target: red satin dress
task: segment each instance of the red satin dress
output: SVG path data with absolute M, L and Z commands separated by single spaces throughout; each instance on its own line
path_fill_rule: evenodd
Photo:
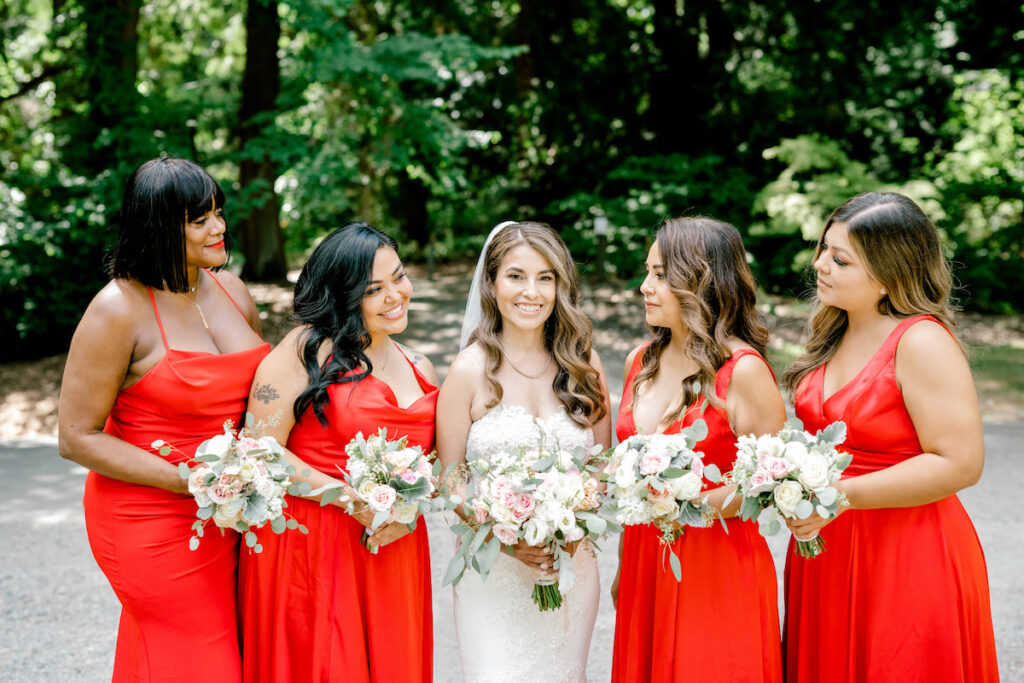
M 787 615 L 785 628 L 786 680 L 794 682 L 938 683 L 951 681 L 978 683 L 998 680 L 986 565 L 976 531 L 956 494 L 933 503 L 914 507 L 846 511 L 820 531 L 826 551 L 810 561 L 789 552 L 786 576 Z M 824 364 L 803 379 L 795 395 L 796 414 L 812 433 L 839 419 L 847 424 L 847 441 L 840 447 L 854 456 L 843 478 L 879 471 L 923 452 L 895 376 L 895 353 L 902 334 L 914 323 L 935 318 L 921 315 L 901 322 L 857 376 L 823 401 Z
M 112 681 L 193 682 L 206 681 L 222 683 L 242 680 L 236 609 L 238 533 L 208 531 L 196 551 L 188 549 L 197 507 L 193 497 L 145 485 L 130 483 L 90 472 L 85 483 L 84 505 L 86 526 L 93 554 L 122 605 Z M 184 453 L 172 452 L 164 459 L 174 464 L 190 459 L 201 442 L 223 431 L 222 423 L 231 418 L 237 425 L 245 410 L 249 390 L 256 368 L 269 350 L 269 343 L 228 355 L 170 349 L 152 291 L 150 295 L 166 355 L 134 384 L 119 392 L 103 431 L 151 453 L 153 440 L 164 439 Z
M 240 602 L 243 638 L 243 667 L 245 683 L 329 682 L 379 683 L 431 681 L 433 672 L 432 603 L 429 550 L 426 522 L 420 517 L 416 531 L 380 548 L 375 556 L 361 545 L 364 526 L 336 505 L 289 496 L 286 513 L 309 528 L 308 536 L 291 529 L 278 536 L 267 526 L 258 533 L 263 553 L 242 555 L 240 574 Z M 385 426 L 390 439 L 407 435 L 410 445 L 420 445 L 428 454 L 434 447 L 437 389 L 410 363 L 424 395 L 403 410 L 388 385 L 373 375 L 357 382 L 335 384 L 328 388 L 329 400 L 325 406 L 328 424 L 322 427 L 310 409 L 303 414 L 290 433 L 286 447 L 314 468 L 337 478 L 347 463 L 346 445 L 359 431 L 368 436 Z
M 627 526 L 624 531 L 614 643 L 612 682 L 636 682 L 727 681 L 731 683 L 781 681 L 782 671 L 776 570 L 769 550 L 755 523 L 729 518 L 726 531 L 719 522 L 708 528 L 688 528 L 672 547 L 681 562 L 682 582 L 677 582 L 668 564 L 668 551 L 660 544 L 661 533 L 652 525 Z M 677 433 L 701 417 L 708 425 L 708 436 L 695 447 L 704 454 L 704 464 L 716 464 L 724 475 L 730 471 L 736 455 L 735 437 L 724 411 L 709 406 L 702 415 L 694 405 L 664 433 Z M 637 354 L 625 384 L 616 430 L 620 442 L 637 433 L 631 408 L 633 379 L 641 367 L 642 352 Z M 751 350 L 739 350 L 716 372 L 716 394 L 724 401 L 736 362 L 745 355 L 760 356 Z

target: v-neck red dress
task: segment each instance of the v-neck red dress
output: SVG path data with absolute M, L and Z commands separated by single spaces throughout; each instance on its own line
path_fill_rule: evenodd
M 240 586 L 244 680 L 248 683 L 320 682 L 377 683 L 430 681 L 433 673 L 432 602 L 428 538 L 425 521 L 421 518 L 415 531 L 381 548 L 376 556 L 360 545 L 364 527 L 339 506 L 289 496 L 286 512 L 309 529 L 308 536 L 292 529 L 278 536 L 267 526 L 259 532 L 263 553 L 241 555 Z M 327 427 L 321 426 L 311 410 L 303 414 L 290 433 L 287 447 L 314 468 L 338 478 L 348 462 L 345 446 L 359 431 L 367 436 L 386 426 L 388 438 L 408 437 L 409 443 L 430 452 L 434 446 L 437 389 L 410 363 L 424 394 L 406 408 L 400 408 L 390 387 L 373 375 L 357 382 L 335 384 L 328 388 Z
M 668 564 L 667 552 L 660 542 L 661 533 L 652 525 L 627 526 L 624 532 L 615 631 L 612 683 L 707 681 L 727 681 L 731 683 L 781 681 L 782 670 L 776 570 L 769 550 L 755 523 L 729 518 L 726 530 L 719 521 L 709 528 L 690 528 L 671 546 L 681 562 L 682 582 L 677 582 Z M 708 436 L 695 447 L 704 454 L 704 464 L 716 464 L 724 474 L 730 472 L 736 456 L 735 437 L 724 410 L 708 407 L 703 414 L 694 406 L 664 432 L 677 433 L 701 417 L 708 425 Z M 642 353 L 637 354 L 625 384 L 616 430 L 620 442 L 637 433 L 630 405 L 632 401 L 632 382 L 641 365 Z M 716 372 L 716 393 L 724 403 L 736 362 L 745 355 L 760 356 L 751 350 L 739 350 Z
M 195 552 L 188 548 L 197 509 L 195 498 L 146 485 L 130 483 L 89 472 L 83 501 L 88 535 L 93 554 L 122 605 L 112 681 L 215 681 L 225 683 L 241 681 L 241 665 L 236 614 L 238 534 L 230 531 L 222 535 L 210 528 Z M 255 369 L 270 350 L 269 343 L 228 355 L 170 349 L 152 292 L 149 292 L 165 349 L 165 356 L 133 385 L 119 392 L 103 431 L 151 453 L 153 440 L 163 439 L 187 455 L 174 451 L 164 458 L 174 464 L 190 459 L 201 442 L 223 431 L 224 420 L 241 421 Z
M 915 683 L 962 682 L 981 683 L 998 680 L 986 565 L 976 531 L 956 494 L 934 503 L 912 507 L 847 511 L 821 530 L 826 552 L 808 561 L 791 552 L 787 554 L 785 644 L 787 681 L 803 683 L 886 682 Z M 882 470 L 923 452 L 895 377 L 895 355 L 900 338 L 911 325 L 932 316 L 918 316 L 901 321 L 858 375 L 823 401 L 824 364 L 803 379 L 795 395 L 795 409 L 806 430 L 814 432 L 839 419 L 847 424 L 847 440 L 840 448 L 853 456 L 844 478 Z

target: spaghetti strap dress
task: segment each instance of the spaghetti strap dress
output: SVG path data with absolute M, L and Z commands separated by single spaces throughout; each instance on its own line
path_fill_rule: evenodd
M 240 574 L 240 600 L 243 640 L 243 667 L 245 683 L 289 682 L 408 683 L 431 681 L 433 668 L 432 605 L 429 547 L 425 519 L 419 518 L 416 530 L 370 554 L 361 543 L 364 526 L 337 505 L 288 496 L 286 513 L 308 528 L 308 536 L 294 529 L 279 535 L 266 526 L 257 533 L 264 552 L 242 555 Z M 400 407 L 389 385 L 374 376 L 328 387 L 327 426 L 321 425 L 310 408 L 301 416 L 290 433 L 286 447 L 313 468 L 338 478 L 348 461 L 345 446 L 359 431 L 366 437 L 385 426 L 389 440 L 405 436 L 428 453 L 434 448 L 437 389 L 409 362 L 424 394 L 406 408 Z
M 110 478 L 90 471 L 86 480 L 83 503 L 88 537 L 95 558 L 122 605 L 112 681 L 207 681 L 221 683 L 242 680 L 236 610 L 238 534 L 208 532 L 195 552 L 189 549 L 191 526 L 196 519 L 197 506 L 192 496 Z M 244 414 L 249 388 L 257 366 L 269 351 L 269 343 L 226 355 L 170 349 L 152 290 L 148 291 L 165 350 L 164 357 L 139 380 L 118 393 L 103 431 L 151 453 L 153 440 L 163 439 L 180 450 L 161 457 L 174 464 L 190 459 L 201 442 L 223 431 L 223 424 L 228 418 L 237 424 Z
M 682 581 L 677 582 L 668 564 L 667 549 L 660 542 L 661 534 L 653 525 L 627 526 L 624 531 L 615 630 L 612 675 L 613 683 L 707 681 L 752 682 L 781 681 L 782 670 L 776 570 L 768 548 L 755 523 L 730 518 L 725 529 L 719 521 L 707 528 L 689 528 L 671 547 L 681 561 Z M 716 464 L 724 474 L 729 472 L 735 459 L 737 439 L 723 410 L 708 406 L 702 415 L 698 406 L 692 406 L 665 433 L 677 433 L 701 417 L 708 425 L 708 436 L 696 445 L 706 464 Z M 632 382 L 641 366 L 643 352 L 637 354 L 625 383 L 616 430 L 620 442 L 638 433 L 632 415 Z M 736 362 L 745 355 L 761 356 L 752 350 L 739 350 L 716 372 L 716 393 L 724 403 Z
M 819 532 L 826 548 L 822 555 L 808 561 L 791 552 L 787 554 L 785 648 L 787 682 L 819 682 L 923 683 L 960 682 L 982 683 L 999 680 L 986 566 L 978 535 L 956 494 L 936 502 L 914 507 L 846 511 Z M 839 419 L 847 424 L 847 440 L 839 448 L 852 454 L 852 460 L 842 477 L 853 477 L 884 469 L 923 452 L 896 379 L 895 360 L 898 342 L 909 327 L 932 316 L 918 316 L 902 320 L 859 374 L 824 401 L 824 364 L 805 377 L 795 395 L 796 415 L 812 433 Z

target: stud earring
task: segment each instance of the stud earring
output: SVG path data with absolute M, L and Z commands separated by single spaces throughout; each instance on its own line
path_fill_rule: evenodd
M 885 294 L 886 296 L 886 289 L 884 288 L 883 287 L 880 291 L 880 295 L 884 296 Z

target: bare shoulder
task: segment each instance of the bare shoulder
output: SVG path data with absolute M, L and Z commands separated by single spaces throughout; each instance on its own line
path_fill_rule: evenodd
M 251 324 L 258 324 L 258 308 L 247 286 L 239 277 L 227 270 L 222 270 L 211 273 L 244 313 Z
M 897 353 L 912 353 L 910 354 L 945 352 L 955 351 L 959 354 L 959 345 L 948 330 L 943 325 L 931 320 L 922 320 L 911 325 L 903 334 L 899 341 L 897 348 Z
M 111 281 L 96 294 L 83 315 L 79 328 L 84 331 L 95 330 L 102 332 L 105 338 L 113 339 L 117 336 L 128 336 L 128 331 L 138 329 L 141 320 L 153 320 L 153 308 L 146 288 L 140 283 L 134 280 L 116 279 Z
M 740 345 L 733 349 L 733 353 L 744 349 L 756 352 L 752 354 L 745 354 L 736 361 L 733 371 L 733 381 L 738 380 L 742 383 L 751 382 L 761 382 L 768 381 L 774 384 L 775 380 L 767 360 L 758 353 L 751 347 L 747 345 Z
M 909 373 L 915 376 L 932 375 L 943 375 L 955 369 L 959 369 L 969 372 L 966 358 L 959 344 L 946 328 L 937 322 L 926 320 L 911 325 L 903 334 L 898 343 L 896 353 L 896 367 L 897 377 L 900 381 Z M 945 373 L 935 373 L 934 368 L 942 367 Z
M 483 378 L 484 358 L 483 350 L 478 344 L 474 343 L 461 350 L 452 361 L 452 365 L 444 380 L 444 385 L 457 384 L 466 387 L 473 387 Z
M 403 344 L 398 343 L 399 347 L 411 363 L 430 381 L 436 386 L 439 380 L 436 370 L 431 360 L 425 355 Z

